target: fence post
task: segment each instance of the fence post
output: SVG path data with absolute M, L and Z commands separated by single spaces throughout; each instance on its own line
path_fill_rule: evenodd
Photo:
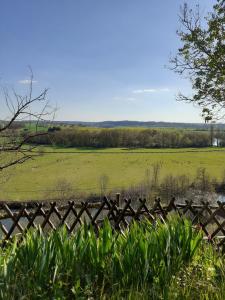
M 116 193 L 116 204 L 119 208 L 120 206 L 120 193 Z

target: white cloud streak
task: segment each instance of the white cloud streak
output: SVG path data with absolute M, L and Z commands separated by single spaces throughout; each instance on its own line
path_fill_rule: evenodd
M 141 89 L 133 90 L 131 94 L 126 96 L 121 97 L 117 96 L 113 97 L 112 99 L 115 101 L 126 101 L 131 102 L 140 101 L 140 97 L 137 96 L 142 94 L 159 93 L 168 92 L 172 91 L 168 88 L 144 88 L 146 89 Z M 133 96 L 137 95 L 135 96 L 138 98 L 132 97 L 132 94 Z M 143 98 L 142 96 L 141 98 Z
M 162 88 L 160 89 L 159 90 L 159 91 L 164 92 L 170 92 L 170 89 L 168 88 Z
M 131 91 L 135 94 L 149 93 L 153 93 L 156 92 L 156 89 L 140 89 L 136 90 Z
M 114 97 L 113 100 L 118 101 L 126 101 L 133 102 L 137 99 L 136 98 L 132 97 Z
M 18 83 L 26 85 L 31 84 L 31 80 L 29 79 L 22 79 L 24 80 L 19 80 Z M 32 79 L 32 83 L 36 83 L 39 81 L 33 80 Z
M 133 90 L 132 93 L 137 94 L 151 93 L 162 92 L 168 92 L 171 90 L 167 88 L 157 88 L 159 89 L 151 88 L 146 88 L 148 89 L 143 89 Z

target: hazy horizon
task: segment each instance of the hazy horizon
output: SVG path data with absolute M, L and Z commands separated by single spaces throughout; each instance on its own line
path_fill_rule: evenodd
M 195 124 L 193 123 L 200 124 L 208 124 L 204 122 L 206 121 L 198 122 L 189 122 L 181 121 L 183 122 L 170 121 L 158 120 L 160 121 L 149 120 L 145 121 L 141 120 L 137 120 L 133 119 L 129 120 L 125 119 L 116 120 L 110 119 L 105 119 L 97 121 L 89 120 L 85 121 L 81 120 L 63 120 L 58 119 L 53 121 L 58 122 L 73 122 L 80 123 L 78 122 L 85 123 L 95 123 L 112 122 L 137 122 L 146 123 L 150 122 L 159 123 L 176 123 L 191 124 Z M 223 122 L 219 122 L 215 124 L 224 124 Z

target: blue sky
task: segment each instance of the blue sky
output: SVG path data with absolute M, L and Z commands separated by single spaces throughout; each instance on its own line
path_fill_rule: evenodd
M 175 53 L 180 44 L 175 32 L 179 27 L 178 19 L 179 7 L 183 2 L 179 0 L 50 0 L 22 0 L 18 1 L 8 0 L 0 0 L 1 7 L 0 14 L 0 71 L 1 85 L 13 87 L 21 92 L 25 92 L 29 76 L 28 65 L 32 67 L 36 82 L 34 84 L 37 93 L 41 88 L 49 88 L 49 99 L 53 105 L 57 104 L 59 108 L 56 119 L 61 120 L 80 120 L 89 121 L 112 120 L 143 120 L 189 122 L 202 122 L 199 109 L 189 104 L 179 103 L 175 100 L 177 92 L 192 93 L 187 79 L 181 78 L 166 68 L 171 53 Z M 201 10 L 206 13 L 211 7 L 214 1 L 210 0 L 200 0 Z M 193 0 L 189 0 L 187 4 L 194 5 L 199 2 Z M 6 115 L 5 109 L 1 108 L 1 114 Z

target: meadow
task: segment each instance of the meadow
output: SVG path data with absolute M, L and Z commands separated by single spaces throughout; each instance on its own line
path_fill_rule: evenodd
M 211 178 L 215 177 L 218 181 L 224 176 L 225 164 L 225 148 L 191 148 L 169 149 L 143 149 L 115 148 L 98 149 L 94 148 L 71 148 L 49 147 L 41 147 L 35 150 L 41 153 L 35 158 L 25 163 L 12 168 L 1 174 L 1 181 L 5 181 L 0 186 L 0 200 L 29 200 L 44 199 L 48 196 L 51 196 L 52 191 L 59 189 L 63 185 L 76 192 L 87 194 L 100 192 L 101 178 L 107 178 L 107 190 L 120 190 L 139 183 L 145 180 L 147 170 L 151 171 L 154 164 L 159 163 L 161 167 L 160 174 L 161 179 L 169 174 L 178 175 L 186 175 L 193 179 L 198 168 L 206 168 Z

